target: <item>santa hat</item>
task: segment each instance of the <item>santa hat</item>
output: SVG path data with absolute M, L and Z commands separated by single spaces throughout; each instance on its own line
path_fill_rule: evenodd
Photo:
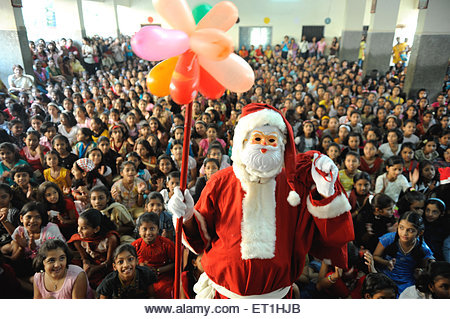
M 233 161 L 239 160 L 240 155 L 244 144 L 244 140 L 248 138 L 250 132 L 257 127 L 268 125 L 276 127 L 285 135 L 286 139 L 284 155 L 284 160 L 285 170 L 287 177 L 287 182 L 290 186 L 291 190 L 287 199 L 291 206 L 297 206 L 300 202 L 300 197 L 296 191 L 294 186 L 295 174 L 295 167 L 296 163 L 295 159 L 296 151 L 293 131 L 291 126 L 281 112 L 273 106 L 257 103 L 250 103 L 242 109 L 242 113 L 234 132 L 232 157 Z
M 450 183 L 450 167 L 445 167 L 447 168 L 438 168 L 438 169 L 440 176 L 440 185 Z

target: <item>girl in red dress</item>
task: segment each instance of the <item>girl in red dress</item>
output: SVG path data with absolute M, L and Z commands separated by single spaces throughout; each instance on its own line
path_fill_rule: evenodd
M 155 297 L 162 299 L 173 298 L 174 265 L 175 255 L 175 247 L 172 241 L 159 235 L 159 216 L 154 213 L 145 213 L 139 217 L 136 223 L 140 238 L 133 242 L 132 244 L 136 249 L 140 265 L 149 267 L 153 269 L 157 276 L 157 281 L 154 285 Z

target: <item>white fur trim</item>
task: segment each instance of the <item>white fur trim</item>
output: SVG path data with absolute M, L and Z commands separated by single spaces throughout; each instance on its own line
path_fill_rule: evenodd
M 318 218 L 323 219 L 333 218 L 338 216 L 350 210 L 351 210 L 351 206 L 345 194 L 341 193 L 328 204 L 323 206 L 314 206 L 311 202 L 310 198 L 308 195 L 307 203 L 307 207 L 309 212 L 314 216 Z
M 299 205 L 301 200 L 299 194 L 296 192 L 291 190 L 289 193 L 287 200 L 290 205 L 294 207 Z
M 242 202 L 243 213 L 241 227 L 241 234 L 242 238 L 241 245 L 241 253 L 242 259 L 270 259 L 274 257 L 276 236 L 276 216 L 275 211 L 276 207 L 275 196 L 276 181 L 273 179 L 265 183 L 261 184 L 257 183 L 241 183 L 246 193 Z
M 270 109 L 262 109 L 262 110 L 247 115 L 239 119 L 238 123 L 235 128 L 233 142 L 233 149 L 232 160 L 235 161 L 240 157 L 241 152 L 244 142 L 244 140 L 248 138 L 248 135 L 254 128 L 263 126 L 268 125 L 276 127 L 284 134 L 286 134 L 287 130 L 286 126 L 283 119 L 279 113 Z

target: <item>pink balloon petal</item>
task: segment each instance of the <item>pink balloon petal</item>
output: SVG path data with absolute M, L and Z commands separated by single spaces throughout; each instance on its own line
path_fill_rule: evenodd
M 195 21 L 186 0 L 153 0 L 153 5 L 156 10 L 162 18 L 166 20 L 174 29 L 181 30 L 185 32 L 189 35 L 195 30 Z
M 215 61 L 199 56 L 200 67 L 202 67 L 223 86 L 231 91 L 239 93 L 242 92 L 246 92 L 253 86 L 255 77 L 254 72 L 247 62 L 236 54 L 232 53 L 225 60 L 219 61 Z
M 196 28 L 196 30 L 207 28 L 214 28 L 219 29 L 226 32 L 235 24 L 238 18 L 238 10 L 235 4 L 229 1 L 223 1 L 216 4 L 199 22 Z
M 164 29 L 158 26 L 147 26 L 144 27 L 132 37 L 131 42 L 132 49 L 135 54 L 141 58 L 150 61 L 160 61 L 183 53 L 189 49 L 189 38 L 187 34 L 182 31 Z

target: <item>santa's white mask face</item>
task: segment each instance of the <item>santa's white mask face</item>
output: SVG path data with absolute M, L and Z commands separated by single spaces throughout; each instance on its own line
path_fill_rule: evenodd
M 281 170 L 283 163 L 283 156 L 284 150 L 281 132 L 275 126 L 262 126 L 264 127 L 259 127 L 252 130 L 248 139 L 244 141 L 244 146 L 242 152 L 242 162 L 245 166 L 245 168 L 250 175 L 253 175 L 258 177 L 265 178 L 276 176 Z

